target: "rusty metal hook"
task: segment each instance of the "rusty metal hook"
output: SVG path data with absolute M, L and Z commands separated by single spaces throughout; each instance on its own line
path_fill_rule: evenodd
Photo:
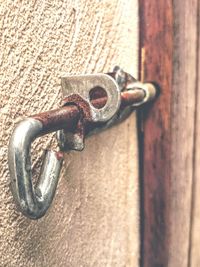
M 37 219 L 43 216 L 51 204 L 55 193 L 63 161 L 63 152 L 70 149 L 77 150 L 82 150 L 84 147 L 84 141 L 85 137 L 100 131 L 104 130 L 126 118 L 134 108 L 154 98 L 156 93 L 155 87 L 151 84 L 144 84 L 138 82 L 130 75 L 117 68 L 113 73 L 107 74 L 84 75 L 63 77 L 62 82 L 64 101 L 64 106 L 58 109 L 38 114 L 24 120 L 17 125 L 11 137 L 9 145 L 8 158 L 12 192 L 16 203 L 24 215 L 32 219 Z M 34 188 L 32 181 L 31 156 L 30 150 L 32 142 L 38 137 L 54 131 L 58 131 L 57 137 L 60 151 L 56 152 L 50 150 L 46 152 L 39 178 Z M 93 87 L 98 88 L 103 88 L 107 94 L 106 98 L 100 94 L 97 98 L 91 100 L 89 95 L 90 91 Z

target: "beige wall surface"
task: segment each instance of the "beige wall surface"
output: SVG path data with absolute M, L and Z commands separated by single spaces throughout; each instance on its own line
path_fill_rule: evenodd
M 118 64 L 137 77 L 138 20 L 138 10 L 137 1 L 115 0 L 90 1 L 50 0 L 1 0 L 0 11 L 0 122 L 0 254 L 0 267 L 43 267 L 118 266 L 138 266 L 139 250 L 138 174 L 136 130 L 136 119 L 135 114 L 121 125 L 98 135 L 92 137 L 86 141 L 86 148 L 82 153 L 75 152 L 66 154 L 65 161 L 55 199 L 47 215 L 38 221 L 31 221 L 20 214 L 16 209 L 9 187 L 9 177 L 7 157 L 8 142 L 14 126 L 20 120 L 27 116 L 58 107 L 61 102 L 60 78 L 61 74 L 105 72 L 110 71 L 114 65 Z M 47 136 L 34 145 L 33 171 L 36 175 L 42 160 L 42 152 L 50 143 L 51 137 Z

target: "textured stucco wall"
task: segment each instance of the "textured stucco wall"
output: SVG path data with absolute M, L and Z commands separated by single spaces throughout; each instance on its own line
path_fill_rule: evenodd
M 0 249 L 0 267 L 43 267 L 118 266 L 138 266 L 139 249 L 138 180 L 138 172 L 136 132 L 136 120 L 134 115 L 121 125 L 87 140 L 85 151 L 80 153 L 70 153 L 66 155 L 65 163 L 54 202 L 47 215 L 39 221 L 31 221 L 25 218 L 16 210 L 9 187 L 9 177 L 7 159 L 7 150 L 9 137 L 15 124 L 25 116 L 58 107 L 61 98 L 60 87 L 60 75 L 68 73 L 79 73 L 109 71 L 116 63 L 137 77 L 137 0 L 113 0 L 96 1 L 44 0 L 2 0 L 0 7 L 0 118 Z M 41 162 L 42 149 L 50 144 L 51 137 L 47 136 L 35 144 L 34 149 L 33 171 L 36 175 Z

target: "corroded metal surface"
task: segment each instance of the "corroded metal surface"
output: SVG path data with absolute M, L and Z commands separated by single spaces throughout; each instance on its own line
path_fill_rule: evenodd
M 155 97 L 156 91 L 153 85 L 136 82 L 130 75 L 117 68 L 115 73 L 111 75 L 105 74 L 73 76 L 62 79 L 63 90 L 64 106 L 58 109 L 38 114 L 21 122 L 15 129 L 10 140 L 9 149 L 9 167 L 11 179 L 11 185 L 14 198 L 18 206 L 23 214 L 32 219 L 37 219 L 43 216 L 49 207 L 53 199 L 58 181 L 63 159 L 62 151 L 72 150 L 82 150 L 84 147 L 84 140 L 86 136 L 93 134 L 106 129 L 126 118 L 131 113 L 134 108 L 147 102 Z M 58 131 L 57 136 L 60 152 L 49 151 L 46 153 L 43 166 L 35 189 L 32 183 L 32 175 L 30 149 L 33 141 L 40 136 L 54 131 Z M 97 92 L 91 100 L 90 91 L 97 88 Z M 105 94 L 100 89 L 102 89 L 107 93 Z

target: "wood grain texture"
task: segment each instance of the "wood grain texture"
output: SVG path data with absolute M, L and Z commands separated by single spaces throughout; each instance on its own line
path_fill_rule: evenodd
M 196 103 L 195 108 L 196 112 L 195 123 L 194 146 L 194 175 L 192 195 L 193 201 L 192 200 L 191 225 L 191 239 L 190 248 L 189 261 L 190 267 L 196 267 L 200 266 L 200 210 L 200 181 L 199 177 L 200 171 L 200 116 L 199 112 L 200 104 L 200 4 L 198 0 L 197 17 L 197 36 L 198 40 L 197 47 L 197 64 L 196 71 L 197 69 L 196 86 Z
M 172 48 L 173 44 L 172 39 L 173 30 L 172 13 L 172 6 L 171 1 L 161 0 L 162 1 L 150 0 L 139 0 L 140 10 L 140 66 L 140 76 L 142 80 L 149 81 L 154 81 L 160 85 L 161 93 L 157 101 L 152 105 L 146 108 L 142 114 L 144 122 L 143 128 L 144 130 L 144 136 L 140 143 L 143 145 L 142 170 L 143 168 L 142 195 L 142 215 L 141 220 L 143 221 L 141 230 L 142 238 L 141 256 L 142 258 L 141 266 L 148 267 L 166 267 L 168 262 L 169 244 L 169 224 L 170 220 L 169 213 L 169 199 L 170 177 L 170 146 L 171 134 L 170 129 L 171 115 L 170 117 L 171 103 L 172 73 Z
M 9 0 L 1 2 L 0 11 L 0 85 L 1 89 L 0 98 L 0 162 L 1 166 L 0 195 L 0 267 L 48 267 L 131 266 L 138 267 L 139 251 L 138 170 L 136 120 L 135 114 L 128 120 L 121 125 L 87 140 L 85 152 L 79 153 L 67 153 L 56 197 L 47 215 L 39 221 L 31 221 L 22 216 L 16 209 L 9 187 L 9 178 L 7 156 L 8 141 L 15 124 L 24 117 L 43 111 L 58 107 L 61 101 L 60 84 L 60 75 L 68 73 L 77 73 L 106 72 L 111 70 L 114 65 L 119 65 L 137 77 L 138 31 L 137 1 L 113 0 L 96 1 L 72 0 L 53 1 L 47 0 L 41 1 Z M 47 136 L 34 144 L 33 171 L 35 175 L 41 162 L 43 149 L 50 145 L 52 136 Z
M 171 218 L 170 229 L 170 251 L 169 266 L 186 267 L 190 266 L 189 261 L 191 218 L 192 188 L 194 173 L 194 163 L 195 137 L 194 133 L 195 129 L 196 105 L 197 54 L 197 20 L 198 0 L 189 0 L 183 1 L 178 0 L 173 1 L 174 23 L 174 45 L 173 68 L 173 80 L 171 126 L 172 131 L 171 162 L 171 174 L 170 207 Z
M 144 115 L 144 154 L 143 159 L 144 163 L 143 184 L 143 211 L 144 221 L 142 231 L 142 250 L 143 266 L 178 267 L 199 266 L 198 255 L 199 255 L 198 234 L 199 225 L 197 208 L 198 204 L 198 159 L 198 108 L 197 81 L 199 76 L 197 72 L 198 66 L 198 44 L 197 40 L 199 23 L 198 18 L 198 0 L 174 1 L 158 1 L 140 0 L 141 13 L 141 78 L 155 81 L 161 86 L 161 95 L 152 108 L 147 109 Z M 193 201 L 193 192 L 197 196 Z M 192 214 L 192 204 L 194 204 L 194 209 Z

